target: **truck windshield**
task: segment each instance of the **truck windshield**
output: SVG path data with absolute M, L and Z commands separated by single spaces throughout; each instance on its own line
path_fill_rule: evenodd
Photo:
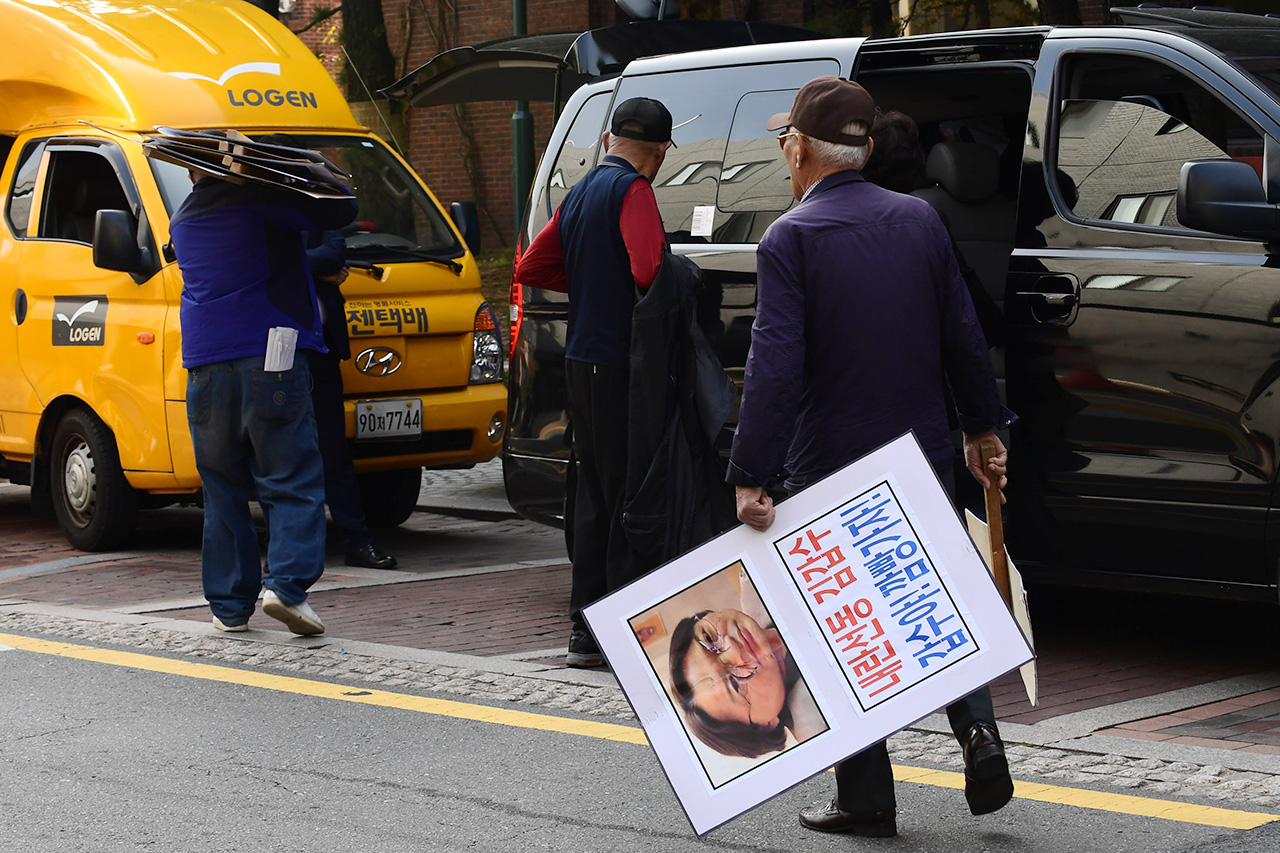
M 419 255 L 441 258 L 458 258 L 465 252 L 439 209 L 412 173 L 378 140 L 369 137 L 308 134 L 290 134 L 296 145 L 318 151 L 349 173 L 359 207 L 356 220 L 344 230 L 348 249 L 362 260 L 385 263 L 411 262 Z M 184 167 L 151 158 L 150 164 L 171 216 L 191 190 L 190 180 Z

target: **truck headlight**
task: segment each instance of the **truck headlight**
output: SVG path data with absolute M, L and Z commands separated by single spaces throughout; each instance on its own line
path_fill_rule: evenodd
M 488 384 L 501 382 L 504 376 L 505 354 L 502 344 L 501 335 L 494 312 L 488 304 L 484 302 L 475 315 L 473 346 L 473 355 L 469 379 L 469 384 Z

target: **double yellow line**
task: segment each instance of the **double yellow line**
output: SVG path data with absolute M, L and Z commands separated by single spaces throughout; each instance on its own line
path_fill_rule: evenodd
M 316 697 L 515 727 L 642 745 L 648 744 L 642 729 L 610 723 L 573 719 L 475 704 L 351 686 L 134 653 L 0 633 L 0 643 L 20 650 L 122 667 Z M 1250 812 L 1020 781 L 1015 785 L 1015 797 L 1054 804 L 1233 829 L 1251 829 L 1280 819 L 1280 815 Z M 895 765 L 896 780 L 959 790 L 965 785 L 962 773 Z

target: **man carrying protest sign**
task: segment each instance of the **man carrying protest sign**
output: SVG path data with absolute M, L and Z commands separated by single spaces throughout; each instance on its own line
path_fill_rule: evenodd
M 773 523 L 774 508 L 768 487 L 790 493 L 806 487 L 911 429 L 949 492 L 955 489 L 945 390 L 953 391 L 970 472 L 984 488 L 993 476 L 1003 488 L 1008 454 L 993 429 L 1008 426 L 1014 418 L 1000 403 L 987 348 L 942 222 L 926 202 L 875 187 L 859 174 L 873 150 L 869 134 L 876 112 L 873 98 L 858 84 L 831 76 L 812 80 L 799 91 L 790 112 L 771 117 L 766 129 L 787 131 L 778 136 L 799 204 L 769 227 L 758 248 L 758 304 L 728 480 L 737 486 L 738 519 L 762 532 Z M 801 810 L 800 823 L 810 829 L 875 837 L 896 835 L 896 809 L 891 764 L 883 741 L 836 765 L 837 794 L 830 804 Z M 974 815 L 996 811 L 1010 800 L 1013 790 L 988 688 L 983 688 L 947 707 L 949 720 L 964 753 L 967 804 Z M 983 469 L 978 444 L 994 438 L 997 452 Z

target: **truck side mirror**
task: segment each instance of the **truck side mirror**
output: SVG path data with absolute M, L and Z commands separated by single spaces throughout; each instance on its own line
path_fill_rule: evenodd
M 131 213 L 124 210 L 100 210 L 96 212 L 93 246 L 93 262 L 96 267 L 129 273 L 138 284 L 144 282 L 156 271 L 150 250 L 139 245 L 137 234 L 140 229 Z
M 479 256 L 481 247 L 478 214 L 476 204 L 472 201 L 451 202 L 450 209 L 450 217 L 460 232 L 473 256 Z
M 1269 241 L 1280 239 L 1280 206 L 1268 203 L 1262 182 L 1253 166 L 1241 161 L 1225 159 L 1187 161 L 1182 167 L 1177 194 L 1177 216 L 1180 223 L 1189 228 L 1209 232 Z

